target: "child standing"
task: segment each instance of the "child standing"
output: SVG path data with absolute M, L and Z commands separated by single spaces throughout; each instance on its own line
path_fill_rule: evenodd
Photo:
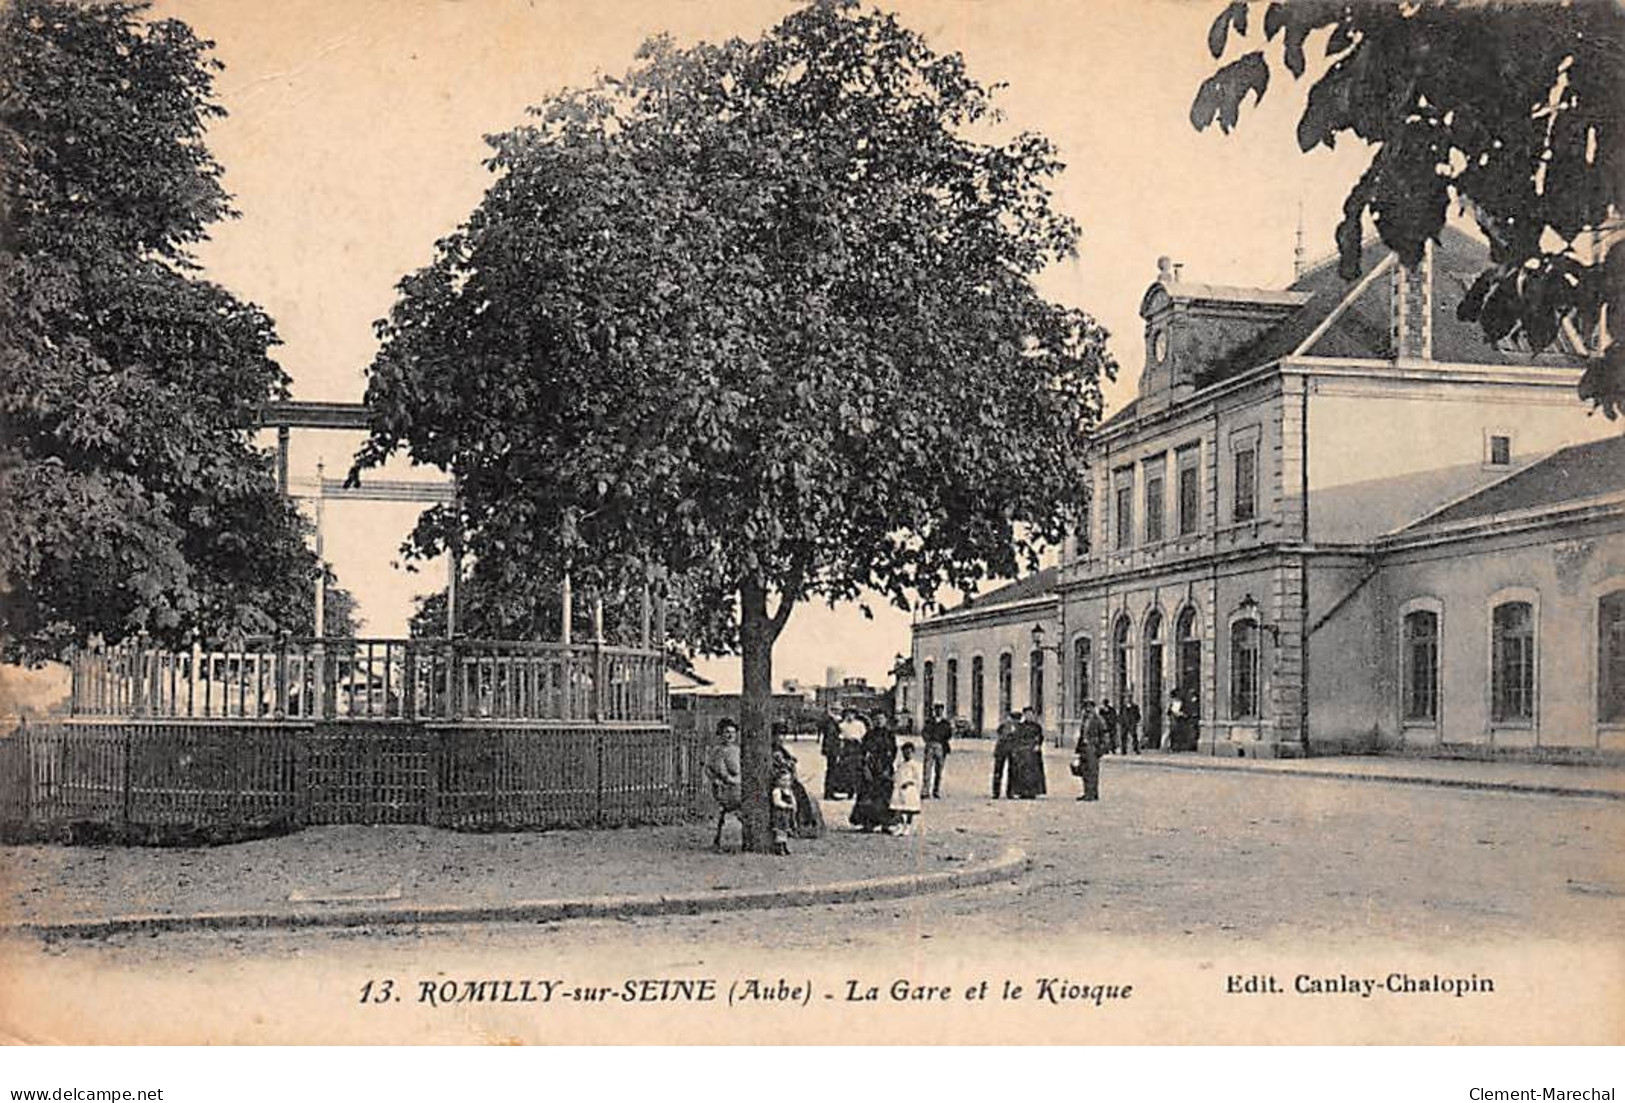
M 920 763 L 914 759 L 914 746 L 912 742 L 904 742 L 901 746 L 901 762 L 896 766 L 890 808 L 900 816 L 902 823 L 898 833 L 902 835 L 912 835 L 915 816 L 921 809 L 922 773 Z
M 782 770 L 775 775 L 771 796 L 771 827 L 773 839 L 773 853 L 777 856 L 789 855 L 788 839 L 793 830 L 796 810 L 793 774 L 787 770 Z

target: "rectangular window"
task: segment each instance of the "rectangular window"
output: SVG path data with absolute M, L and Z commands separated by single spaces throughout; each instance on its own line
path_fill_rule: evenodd
M 1234 479 L 1233 520 L 1238 523 L 1253 520 L 1256 515 L 1257 480 L 1256 463 L 1257 449 L 1250 447 L 1234 452 Z
M 1181 451 L 1179 458 L 1178 485 L 1178 515 L 1179 535 L 1184 536 L 1197 532 L 1200 527 L 1200 474 L 1198 449 L 1193 447 Z
M 1406 614 L 1403 625 L 1404 643 L 1404 719 L 1410 724 L 1436 724 L 1438 712 L 1438 618 L 1435 612 L 1421 610 Z
M 1092 699 L 1091 657 L 1092 643 L 1088 636 L 1079 636 L 1074 641 L 1075 691 L 1073 701 L 1080 703 Z M 1074 706 L 1074 713 L 1079 710 Z
M 1603 723 L 1625 723 L 1625 590 L 1617 590 L 1599 599 L 1598 615 L 1599 633 L 1598 662 L 1598 720 Z
M 1510 602 L 1495 607 L 1492 622 L 1492 719 L 1495 723 L 1532 723 L 1535 691 L 1535 649 L 1533 607 L 1527 602 Z
M 1127 549 L 1133 545 L 1133 488 L 1131 479 L 1126 482 L 1120 482 L 1116 490 L 1116 548 Z
M 1163 513 L 1167 508 L 1167 457 L 1155 456 L 1154 460 L 1146 460 L 1146 544 L 1161 544 L 1165 532 L 1163 525 Z
M 1492 466 L 1511 466 L 1511 437 L 1504 435 L 1491 435 L 1488 439 L 1488 463 Z
M 951 658 L 946 661 L 945 670 L 946 684 L 945 688 L 946 700 L 946 715 L 950 718 L 957 718 L 959 714 L 958 687 L 958 664 L 957 659 Z

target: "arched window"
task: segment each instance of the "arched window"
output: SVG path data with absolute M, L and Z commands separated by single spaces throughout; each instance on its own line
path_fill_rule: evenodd
M 1625 723 L 1625 588 L 1605 595 L 1599 599 L 1598 614 L 1598 720 L 1602 723 Z
M 1129 692 L 1129 664 L 1131 624 L 1127 615 L 1121 615 L 1115 623 L 1112 641 L 1112 700 L 1119 709 L 1126 703 Z
M 1163 614 L 1154 609 L 1146 618 L 1143 635 L 1142 677 L 1140 694 L 1145 736 L 1153 747 L 1159 746 L 1162 735 L 1164 664 Z
M 1181 613 L 1176 624 L 1177 669 L 1176 682 L 1185 714 L 1192 718 L 1198 718 L 1201 696 L 1202 655 L 1196 610 L 1188 605 Z
M 1013 663 L 1011 653 L 1005 652 L 1000 655 L 998 663 L 998 715 L 996 719 L 995 726 L 1008 716 L 1012 709 L 1013 683 Z
M 1528 723 L 1533 721 L 1535 687 L 1535 630 L 1533 608 L 1529 602 L 1511 601 L 1495 606 L 1492 615 L 1491 679 L 1492 699 L 1492 721 L 1500 723 Z
M 1403 719 L 1410 724 L 1432 724 L 1438 722 L 1439 616 L 1432 610 L 1418 609 L 1405 614 L 1402 627 L 1403 645 L 1402 667 Z
M 1255 719 L 1259 716 L 1260 645 L 1258 623 L 1248 618 L 1232 623 L 1230 633 L 1231 718 L 1236 720 Z
M 1080 635 L 1074 639 L 1074 667 L 1075 693 L 1073 699 L 1078 705 L 1073 711 L 1081 713 L 1081 702 L 1092 700 L 1092 641 L 1088 636 Z
M 1045 662 L 1046 652 L 1042 649 L 1035 649 L 1030 654 L 1029 689 L 1029 705 L 1037 716 L 1042 718 L 1045 706 Z
M 928 717 L 934 713 L 935 681 L 935 662 L 927 659 L 923 664 L 922 681 L 922 702 L 924 715 Z
M 957 718 L 959 710 L 958 687 L 958 663 L 957 658 L 949 658 L 945 665 L 945 681 L 946 715 L 950 718 Z
M 977 735 L 986 731 L 985 716 L 984 658 L 979 655 L 973 657 L 971 667 L 970 702 L 970 722 Z

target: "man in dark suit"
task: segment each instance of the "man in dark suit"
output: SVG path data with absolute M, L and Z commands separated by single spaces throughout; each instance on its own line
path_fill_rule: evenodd
M 1137 703 L 1131 698 L 1126 705 L 1121 716 L 1123 729 L 1120 746 L 1122 753 L 1128 753 L 1131 744 L 1134 755 L 1140 754 L 1140 742 L 1141 712 Z
M 1075 770 L 1082 784 L 1083 792 L 1077 799 L 1081 801 L 1099 801 L 1100 756 L 1108 740 L 1107 728 L 1100 712 L 1095 709 L 1092 702 L 1085 701 L 1083 710 L 1084 718 L 1076 749 Z
M 944 706 L 938 703 L 934 708 L 932 717 L 925 723 L 923 733 L 924 751 L 922 797 L 936 799 L 941 797 L 941 783 L 945 761 L 951 750 L 952 722 L 946 717 Z
M 992 797 L 997 800 L 1002 796 L 1012 756 L 1019 741 L 1021 718 L 1019 713 L 1011 712 L 1000 724 L 997 731 L 993 757 Z

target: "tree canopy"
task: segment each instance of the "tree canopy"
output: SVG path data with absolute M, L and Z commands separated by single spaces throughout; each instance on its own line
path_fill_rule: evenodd
M 853 599 L 867 586 L 900 604 L 1034 561 L 1039 544 L 1060 539 L 1085 493 L 1084 436 L 1100 414 L 1100 376 L 1111 370 L 1103 332 L 1086 313 L 1045 300 L 1032 278 L 1076 247 L 1077 226 L 1053 207 L 1048 182 L 1062 168 L 1050 143 L 1032 132 L 1007 135 L 987 89 L 887 14 L 863 11 L 851 0 L 823 0 L 796 11 L 759 38 L 680 48 L 664 38 L 646 43 L 629 73 L 548 99 L 528 124 L 492 138 L 494 182 L 471 217 L 437 245 L 433 263 L 402 281 L 368 380 L 374 430 L 357 463 L 375 465 L 398 450 L 457 472 L 460 506 L 430 511 L 413 536 L 416 553 L 433 554 L 456 532 L 477 560 L 540 573 L 565 564 L 579 581 L 649 563 L 690 589 L 696 608 L 727 613 L 725 632 L 704 616 L 689 627 L 700 646 L 737 646 L 743 657 L 747 846 L 766 845 L 767 722 L 772 646 L 798 601 Z
M 313 583 L 318 565 L 304 544 L 305 522 L 276 492 L 269 462 L 251 441 L 267 403 L 286 394 L 287 378 L 267 353 L 277 340 L 266 313 L 197 275 L 192 250 L 232 208 L 204 139 L 208 121 L 224 113 L 213 100 L 211 47 L 177 19 L 146 20 L 145 3 L 14 0 L 0 15 L 0 192 L 4 202 L 0 339 L 7 360 L 0 381 L 0 494 L 8 515 L 0 531 L 0 630 L 10 654 L 41 655 L 96 633 L 113 640 L 140 628 L 176 642 L 188 633 L 267 632 L 283 626 Z
M 1384 243 L 1410 264 L 1419 258 L 1426 240 L 1438 235 L 1454 199 L 1470 213 L 1490 242 L 1490 261 L 1459 309 L 1463 320 L 1480 323 L 1486 341 L 1517 340 L 1538 352 L 1553 344 L 1566 321 L 1585 343 L 1593 343 L 1603 316 L 1617 330 L 1625 295 L 1625 256 L 1597 247 L 1620 230 L 1620 188 L 1625 185 L 1621 100 L 1625 82 L 1625 8 L 1611 0 L 1465 3 L 1443 0 L 1404 4 L 1295 0 L 1269 4 L 1262 14 L 1263 38 L 1280 44 L 1280 61 L 1295 79 L 1311 71 L 1311 44 L 1323 40 L 1326 62 L 1309 89 L 1297 130 L 1298 145 L 1306 152 L 1350 134 L 1375 146 L 1372 162 L 1346 199 L 1336 238 L 1345 277 L 1357 276 L 1363 219 L 1369 212 Z M 1216 122 L 1226 132 L 1236 125 L 1247 94 L 1263 98 L 1274 70 L 1263 49 L 1254 49 L 1226 64 L 1200 85 L 1190 115 L 1198 130 Z M 1580 384 L 1580 394 L 1614 418 L 1625 404 L 1625 366 L 1617 340 L 1592 362 Z M 1245 41 L 1253 8 L 1231 2 L 1214 21 L 1207 40 L 1214 59 L 1223 59 L 1232 34 Z

